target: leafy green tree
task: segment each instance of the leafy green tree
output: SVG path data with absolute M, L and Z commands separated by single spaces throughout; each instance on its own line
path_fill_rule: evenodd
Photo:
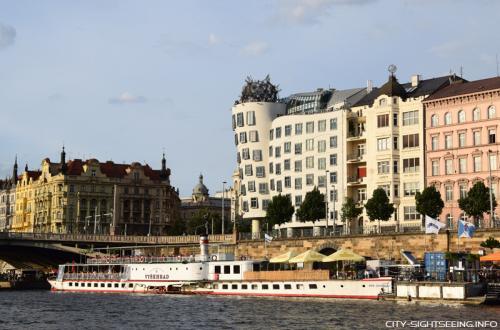
M 373 191 L 372 197 L 366 202 L 365 207 L 367 215 L 371 221 L 378 220 L 379 233 L 381 230 L 380 221 L 388 221 L 391 217 L 395 209 L 392 203 L 390 203 L 385 191 L 381 188 L 378 188 Z
M 441 197 L 440 191 L 439 193 L 434 186 L 429 186 L 424 189 L 421 193 L 417 192 L 415 196 L 416 208 L 417 212 L 423 215 L 427 215 L 435 219 L 437 219 L 441 213 L 444 206 L 444 203 Z
M 208 222 L 208 228 L 210 235 L 212 232 L 212 222 L 213 224 L 214 234 L 220 234 L 222 231 L 222 221 L 220 213 L 206 208 L 204 208 L 195 212 L 190 218 L 186 219 L 185 228 L 185 233 L 191 235 L 205 233 L 205 223 Z M 233 224 L 229 219 L 225 219 L 225 224 L 224 233 L 231 233 Z
M 274 196 L 268 205 L 266 213 L 266 220 L 270 228 L 272 228 L 276 225 L 282 224 L 282 223 L 290 221 L 294 212 L 295 211 L 290 198 L 288 195 L 282 196 L 280 193 L 278 196 Z
M 460 198 L 458 202 L 460 209 L 464 211 L 468 215 L 473 216 L 475 225 L 477 226 L 480 218 L 482 218 L 484 213 L 490 213 L 489 190 L 484 184 L 483 182 L 479 181 L 474 184 L 474 185 L 468 192 L 467 196 Z M 493 210 L 497 207 L 497 203 L 494 195 L 492 195 L 493 203 Z
M 320 219 L 325 218 L 325 199 L 324 194 L 320 193 L 316 186 L 314 189 L 306 194 L 305 198 L 300 207 L 297 211 L 298 218 L 302 221 L 316 221 Z
M 481 242 L 480 246 L 486 248 L 488 248 L 492 250 L 495 248 L 500 248 L 500 242 L 496 239 L 495 238 L 490 236 L 489 238 L 482 242 Z
M 345 223 L 346 221 L 347 228 L 350 228 L 350 225 L 351 221 L 355 220 L 360 214 L 362 214 L 363 209 L 360 207 L 358 207 L 352 198 L 348 197 L 343 204 L 341 210 L 341 218 Z

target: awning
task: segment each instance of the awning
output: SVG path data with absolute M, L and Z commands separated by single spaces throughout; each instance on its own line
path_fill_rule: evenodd
M 271 258 L 269 262 L 272 263 L 288 263 L 290 260 L 291 259 L 298 255 L 298 254 L 299 253 L 290 251 L 288 252 L 287 252 L 278 256 Z
M 326 257 L 321 261 L 325 262 L 344 261 L 351 261 L 358 262 L 363 261 L 366 259 L 365 258 L 353 252 L 352 250 L 348 249 L 342 249 Z
M 498 252 L 497 252 L 480 257 L 480 261 L 482 262 L 491 261 L 500 261 L 500 251 Z
M 297 263 L 316 262 L 321 262 L 326 256 L 320 253 L 313 250 L 309 250 L 289 260 L 289 263 Z

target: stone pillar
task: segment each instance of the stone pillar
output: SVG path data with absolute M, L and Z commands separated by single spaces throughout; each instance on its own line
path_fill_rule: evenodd
M 313 226 L 313 236 L 321 236 L 321 227 L 317 226 Z
M 289 227 L 287 228 L 286 229 L 286 234 L 287 238 L 292 238 L 293 236 L 293 228 Z
M 260 220 L 258 219 L 253 219 L 252 222 L 252 239 L 259 239 L 261 234 L 260 225 Z

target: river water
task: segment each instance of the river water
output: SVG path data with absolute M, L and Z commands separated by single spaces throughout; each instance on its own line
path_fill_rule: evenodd
M 393 320 L 482 320 L 497 321 L 500 329 L 500 307 L 451 304 L 382 301 L 371 301 L 288 298 L 252 298 L 204 296 L 130 295 L 125 294 L 61 293 L 46 291 L 0 292 L 0 328 L 5 329 L 161 329 L 327 329 L 387 329 L 386 322 Z

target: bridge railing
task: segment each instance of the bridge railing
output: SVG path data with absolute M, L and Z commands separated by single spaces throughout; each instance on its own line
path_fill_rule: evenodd
M 135 236 L 113 235 L 99 235 L 77 234 L 40 233 L 16 232 L 0 232 L 0 238 L 5 239 L 13 239 L 39 241 L 58 241 L 81 242 L 115 242 L 145 244 L 198 244 L 200 235 L 167 236 Z M 217 243 L 230 242 L 234 239 L 232 234 L 218 234 L 216 235 L 209 235 L 209 241 Z
M 195 262 L 196 258 L 193 256 L 159 257 L 141 256 L 135 257 L 115 257 L 93 258 L 87 260 L 87 264 L 93 264 L 97 265 L 108 264 L 120 264 L 143 263 L 170 263 L 191 262 Z
M 64 280 L 119 280 L 123 278 L 125 276 L 121 273 L 65 273 L 63 277 Z

